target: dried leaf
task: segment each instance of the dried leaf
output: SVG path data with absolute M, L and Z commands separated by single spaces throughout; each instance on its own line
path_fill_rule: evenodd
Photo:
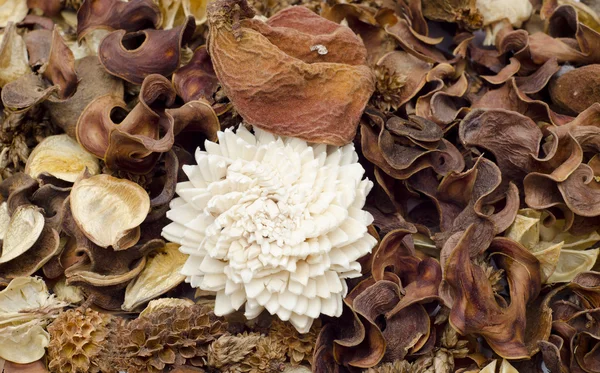
M 47 137 L 34 148 L 29 157 L 25 169 L 25 173 L 35 178 L 40 174 L 45 172 L 62 180 L 73 182 L 86 170 L 92 175 L 100 173 L 100 167 L 97 159 L 83 149 L 77 142 L 67 135 L 65 134 Z
M 133 310 L 144 303 L 165 293 L 184 281 L 185 276 L 180 274 L 182 268 L 187 258 L 188 257 L 179 251 L 179 245 L 171 243 L 167 243 L 164 247 L 160 248 L 149 254 L 144 268 L 137 278 L 128 285 L 125 294 L 125 301 L 122 308 L 127 311 Z
M 29 10 L 27 4 L 27 0 L 5 0 L 0 5 L 0 27 L 5 28 L 11 23 L 17 23 L 22 21 L 26 16 Z
M 25 205 L 17 208 L 12 215 L 2 244 L 2 254 L 0 257 L 0 264 L 9 262 L 13 259 L 18 257 L 33 247 L 40 236 L 44 227 L 44 216 L 37 207 L 30 205 Z
M 26 45 L 22 37 L 17 33 L 17 29 L 15 23 L 5 24 L 1 27 L 5 27 L 0 39 L 0 87 L 3 87 L 7 84 L 18 79 L 31 71 L 29 67 Z M 3 10 L 2 7 L 10 5 L 12 3 L 23 2 L 26 0 L 7 0 L 0 7 L 0 14 Z M 0 22 L 2 23 L 0 15 Z
M 366 52 L 362 43 L 351 30 L 320 17 L 303 7 L 293 7 L 282 11 L 270 19 L 268 23 L 250 18 L 254 15 L 245 0 L 218 0 L 208 5 L 208 16 L 211 32 L 208 47 L 216 74 L 236 109 L 247 123 L 278 135 L 299 137 L 304 140 L 335 145 L 345 145 L 353 139 L 363 110 L 374 89 L 374 76 L 366 64 Z M 228 10 L 234 3 L 240 6 L 237 15 L 231 14 Z M 256 70 L 257 74 L 247 74 L 247 65 L 259 66 Z M 240 28 L 233 26 L 231 17 L 241 17 Z M 326 50 L 318 50 L 321 40 L 328 40 Z
M 21 324 L 5 326 L 0 328 L 0 338 L 4 341 L 0 345 L 0 358 L 17 363 L 24 364 L 30 363 L 40 359 L 45 355 L 45 348 L 48 346 L 50 338 L 44 327 L 46 323 L 40 320 L 35 319 Z
M 96 175 L 76 181 L 70 195 L 72 214 L 79 227 L 91 241 L 102 247 L 112 246 L 116 250 L 124 250 L 136 243 L 131 240 L 131 234 L 135 232 L 147 216 L 150 206 L 150 200 L 146 191 L 138 185 L 130 181 L 116 178 L 106 175 Z

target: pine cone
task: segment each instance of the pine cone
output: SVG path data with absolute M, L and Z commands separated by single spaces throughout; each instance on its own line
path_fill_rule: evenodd
M 284 372 L 285 367 L 287 347 L 271 337 L 265 337 L 260 339 L 253 354 L 249 356 L 247 363 L 251 368 L 249 373 L 271 373 Z
M 289 323 L 277 319 L 273 321 L 269 335 L 287 348 L 287 355 L 293 365 L 299 365 L 304 361 L 311 363 L 313 348 L 321 328 L 321 324 L 319 320 L 315 320 L 309 332 L 305 334 L 301 334 Z
M 253 333 L 243 333 L 245 334 L 231 335 L 227 334 L 220 337 L 209 346 L 207 359 L 208 363 L 208 366 L 222 370 L 227 369 L 231 370 L 232 367 L 245 360 L 247 356 L 253 352 L 257 345 L 261 337 L 259 334 Z
M 60 373 L 99 372 L 101 368 L 95 363 L 101 352 L 109 330 L 108 325 L 113 317 L 108 314 L 99 313 L 90 309 L 72 309 L 62 313 L 47 327 L 51 337 L 48 349 L 49 367 L 52 372 Z
M 184 305 L 180 304 L 175 306 L 166 306 L 155 309 L 128 323 L 124 329 L 125 339 L 120 342 L 125 357 L 118 357 L 126 367 L 122 367 L 129 373 L 144 372 L 162 372 L 167 366 L 191 364 L 198 366 L 205 365 L 209 344 L 225 332 L 226 326 L 209 308 L 198 305 Z M 119 354 L 113 354 L 113 359 Z

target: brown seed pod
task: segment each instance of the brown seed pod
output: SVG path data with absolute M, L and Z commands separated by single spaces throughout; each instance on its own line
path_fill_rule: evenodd
M 146 28 L 156 28 L 161 22 L 161 15 L 160 10 L 156 4 L 151 0 L 133 0 L 128 2 L 120 0 L 88 0 L 83 3 L 77 14 L 77 31 L 78 41 L 82 40 L 86 34 L 96 29 L 115 30 L 135 31 Z
M 600 64 L 593 64 L 570 70 L 561 75 L 550 84 L 550 94 L 553 102 L 570 113 L 580 113 L 596 102 L 600 102 Z
M 305 7 L 294 7 L 281 11 L 266 23 L 251 18 L 254 14 L 245 0 L 219 0 L 209 4 L 208 9 L 211 36 L 208 45 L 215 71 L 226 93 L 244 120 L 250 124 L 279 135 L 298 137 L 307 141 L 339 145 L 347 144 L 354 138 L 359 120 L 367 102 L 374 90 L 374 75 L 366 64 L 366 49 L 358 37 L 348 28 L 319 17 Z M 248 73 L 248 66 L 255 66 L 252 74 Z M 242 18 L 242 22 L 236 23 L 231 20 Z
M 153 74 L 170 75 L 179 67 L 181 58 L 180 50 L 193 35 L 195 28 L 194 17 L 188 17 L 187 21 L 182 25 L 170 30 L 150 30 L 128 33 L 124 30 L 115 31 L 106 36 L 100 44 L 98 54 L 101 62 L 109 73 L 135 84 L 142 84 L 146 76 Z

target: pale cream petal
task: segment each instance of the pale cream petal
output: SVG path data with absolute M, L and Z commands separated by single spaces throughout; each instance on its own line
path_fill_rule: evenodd
M 559 282 L 570 282 L 578 273 L 591 270 L 597 260 L 600 249 L 595 249 L 582 251 L 574 250 L 568 250 L 562 249 L 557 266 L 554 272 L 547 281 L 548 283 Z
M 148 255 L 145 267 L 135 280 L 129 283 L 126 289 L 124 302 L 122 306 L 123 310 L 130 311 L 172 289 L 184 281 L 185 276 L 180 273 L 188 256 L 183 254 L 179 250 L 179 245 L 171 243 L 167 243 L 164 247 L 158 249 Z

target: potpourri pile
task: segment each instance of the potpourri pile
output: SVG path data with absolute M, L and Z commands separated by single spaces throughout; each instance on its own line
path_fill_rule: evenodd
M 600 2 L 591 0 L 0 0 L 0 241 L 0 372 L 213 373 L 429 373 L 600 372 Z

